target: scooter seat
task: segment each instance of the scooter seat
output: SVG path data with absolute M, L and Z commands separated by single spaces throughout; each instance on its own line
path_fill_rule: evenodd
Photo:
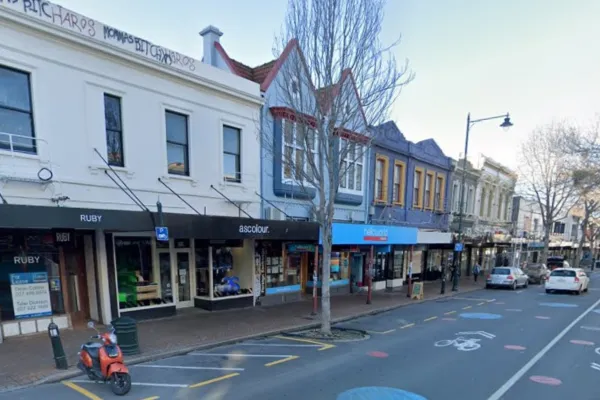
M 99 349 L 103 346 L 99 343 L 87 342 L 83 347 L 84 350 L 89 353 L 93 360 L 94 359 L 98 358 L 99 353 Z

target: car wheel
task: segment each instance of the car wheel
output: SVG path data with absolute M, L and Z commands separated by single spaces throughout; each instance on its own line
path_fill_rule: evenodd
M 491 286 L 486 284 L 485 288 L 487 289 L 491 289 Z
M 517 282 L 515 281 L 512 285 L 511 290 L 516 290 L 517 288 Z
M 588 292 L 588 287 L 587 287 L 582 291 L 586 293 Z
M 552 291 L 549 289 L 547 289 L 545 290 L 546 294 L 550 294 Z
M 581 295 L 582 291 L 582 286 L 578 287 L 580 288 L 574 293 L 577 295 Z
M 527 289 L 529 284 L 529 281 L 526 281 L 524 285 L 524 288 Z

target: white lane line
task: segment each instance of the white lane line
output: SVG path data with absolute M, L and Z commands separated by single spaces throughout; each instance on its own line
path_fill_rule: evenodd
M 586 330 L 596 331 L 600 331 L 600 327 L 586 326 L 582 326 L 579 328 Z
M 276 343 L 278 344 L 271 343 L 267 344 L 257 343 L 239 343 L 236 345 L 241 346 L 258 346 L 263 347 L 261 346 L 268 347 L 301 347 L 314 348 L 318 348 L 322 347 L 321 345 L 311 344 L 286 344 Z
M 537 362 L 561 340 L 568 332 L 600 304 L 600 300 L 598 300 L 574 320 L 553 339 L 538 353 L 518 371 L 503 385 L 487 399 L 490 400 L 500 400 L 504 394 L 520 380 Z
M 229 371 L 244 371 L 244 368 L 237 368 L 215 367 L 208 367 L 186 366 L 182 366 L 160 365 L 156 365 L 153 364 L 149 365 L 135 365 L 131 367 L 135 367 L 153 368 L 170 369 L 194 370 L 208 370 Z
M 600 364 L 598 364 L 594 362 L 592 362 L 590 366 L 593 369 L 600 371 Z
M 292 355 L 282 355 L 280 354 L 276 355 L 256 354 L 234 353 L 228 353 L 230 354 L 224 353 L 220 354 L 212 353 L 197 353 L 194 352 L 187 354 L 193 356 L 217 357 L 244 358 L 248 357 L 268 358 L 285 358 L 294 356 Z
M 131 382 L 132 386 L 139 386 L 158 387 L 162 387 L 183 388 L 187 388 L 188 386 L 189 385 L 181 384 L 167 384 L 155 383 L 151 383 Z M 88 380 L 72 380 L 69 382 L 78 383 L 82 383 L 101 384 L 105 384 L 102 382 L 96 382 Z

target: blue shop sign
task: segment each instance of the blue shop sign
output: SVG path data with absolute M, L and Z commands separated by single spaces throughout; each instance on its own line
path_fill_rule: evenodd
M 417 240 L 418 228 L 381 225 L 350 224 L 342 223 L 334 223 L 332 231 L 333 245 L 359 245 L 363 244 L 372 245 L 416 244 Z M 320 237 L 320 244 L 322 244 L 322 238 Z

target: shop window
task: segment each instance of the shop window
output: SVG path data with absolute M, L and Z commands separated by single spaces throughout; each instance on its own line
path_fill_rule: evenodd
M 387 253 L 376 253 L 373 264 L 373 282 L 377 282 L 386 280 L 386 271 L 387 257 Z
M 283 256 L 283 249 L 281 243 L 277 242 L 273 243 L 265 243 L 263 245 L 263 251 L 266 279 L 266 287 L 269 288 L 281 286 L 287 286 L 286 281 L 287 280 L 284 274 Z
M 30 82 L 30 74 L 26 72 L 16 70 L 11 68 L 0 66 L 0 133 L 0 149 L 35 154 L 36 150 Z
M 402 250 L 395 250 L 393 254 L 393 258 L 392 279 L 402 279 L 404 275 L 404 268 L 406 251 Z
M 288 286 L 299 285 L 301 280 L 301 274 L 303 254 L 301 253 L 288 253 L 288 255 L 286 258 L 286 267 L 284 273 L 285 278 L 285 282 L 280 286 Z
M 9 320 L 60 314 L 65 312 L 61 278 L 59 250 L 54 245 L 52 233 L 14 232 L 8 233 L 0 233 L 0 320 Z
M 241 240 L 238 247 L 230 246 L 229 244 L 221 246 L 212 246 L 213 297 L 220 298 L 224 297 L 251 294 L 253 285 L 253 269 L 251 264 L 252 254 L 247 255 Z
M 330 284 L 335 284 L 336 281 L 349 280 L 349 261 L 350 253 L 344 252 L 332 252 L 330 259 Z M 312 257 L 309 257 L 308 280 L 312 282 L 312 276 L 314 272 L 314 262 Z M 318 273 L 318 277 L 319 283 L 322 279 L 322 270 L 323 260 L 322 253 L 320 253 L 318 263 L 319 268 Z
M 210 285 L 209 270 L 210 265 L 209 254 L 209 246 L 204 244 L 197 240 L 195 244 L 196 290 L 196 296 L 206 297 L 210 297 Z
M 151 237 L 115 237 L 114 242 L 119 305 L 120 309 L 126 309 L 173 303 L 173 294 L 171 280 L 171 266 L 169 253 L 159 253 L 158 268 L 153 266 L 152 244 Z

